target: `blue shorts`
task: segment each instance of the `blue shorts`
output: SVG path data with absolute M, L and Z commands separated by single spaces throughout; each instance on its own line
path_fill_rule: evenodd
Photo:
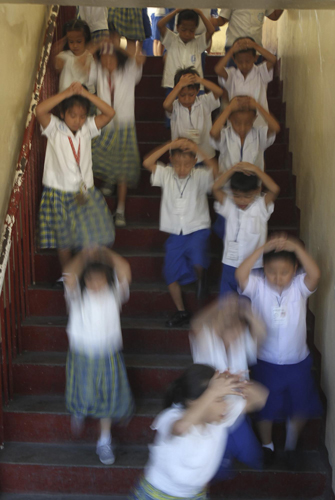
M 235 63 L 233 58 L 231 58 L 227 64 L 226 67 L 237 67 Z M 260 65 L 264 60 L 262 55 L 258 55 L 260 56 L 258 57 L 255 64 L 258 65 Z M 231 47 L 230 46 L 226 46 L 225 49 L 225 54 L 229 51 Z
M 199 266 L 205 269 L 209 268 L 209 261 L 208 250 L 210 231 L 209 229 L 204 229 L 185 235 L 170 235 L 165 244 L 166 253 L 164 267 L 164 276 L 168 285 L 177 281 L 181 285 L 185 285 L 193 282 L 197 280 L 197 276 L 193 266 Z
M 151 19 L 152 27 L 151 25 L 152 34 L 152 38 L 155 40 L 160 40 L 161 38 L 160 32 L 157 26 L 158 21 L 159 21 L 165 16 L 160 16 L 158 17 L 154 15 L 156 14 L 151 14 Z
M 226 221 L 224 217 L 220 215 L 217 215 L 217 217 L 212 227 L 213 232 L 223 241 L 224 240 L 225 232 L 225 227 Z
M 299 363 L 287 365 L 279 365 L 258 360 L 256 365 L 252 368 L 252 378 L 261 383 L 269 389 L 270 393 L 265 406 L 257 415 L 257 420 L 285 420 L 292 417 L 313 418 L 322 415 L 323 411 L 316 384 L 311 372 L 312 364 L 312 356 L 308 355 L 306 359 Z
M 223 264 L 220 286 L 220 298 L 227 294 L 233 292 L 238 293 L 238 283 L 235 277 L 235 273 L 237 268 L 229 265 Z M 263 268 L 252 269 L 252 274 L 263 272 Z
M 145 38 L 151 38 L 152 34 L 151 24 L 150 21 L 146 8 L 143 8 L 142 11 L 142 18 L 145 35 Z

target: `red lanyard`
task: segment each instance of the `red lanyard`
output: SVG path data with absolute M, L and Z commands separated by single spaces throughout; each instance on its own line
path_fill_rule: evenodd
M 80 171 L 80 137 L 79 139 L 79 143 L 78 150 L 76 153 L 72 139 L 69 135 L 68 137 L 69 141 L 71 146 L 74 157 L 76 161 L 77 165 Z
M 110 74 L 108 74 L 108 83 L 110 91 L 111 97 L 111 105 L 113 105 L 114 101 L 114 81 L 112 84 L 112 79 Z

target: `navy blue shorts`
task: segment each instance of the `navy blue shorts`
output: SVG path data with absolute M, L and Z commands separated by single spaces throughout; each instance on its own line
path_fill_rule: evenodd
M 197 276 L 193 266 L 199 266 L 205 269 L 209 268 L 209 261 L 208 250 L 210 231 L 209 229 L 204 229 L 185 235 L 170 235 L 165 244 L 166 253 L 164 267 L 164 273 L 165 279 L 168 285 L 177 281 L 181 285 L 185 285 L 193 282 L 197 280 Z
M 217 215 L 217 217 L 212 227 L 213 232 L 223 241 L 224 240 L 225 232 L 225 228 L 226 220 L 223 216 L 219 215 Z
M 165 16 L 160 16 L 158 17 L 154 15 L 156 14 L 151 14 L 151 19 L 152 27 L 151 25 L 152 34 L 152 38 L 155 40 L 160 40 L 161 38 L 160 32 L 157 26 L 158 21 L 162 19 Z
M 226 67 L 237 67 L 235 63 L 233 58 L 231 58 L 227 64 Z M 262 55 L 259 55 L 259 56 L 255 64 L 258 65 L 260 65 L 264 60 Z M 228 46 L 226 47 L 225 48 L 225 53 L 227 53 L 230 49 L 232 47 Z
M 145 38 L 151 38 L 152 34 L 151 24 L 150 21 L 149 17 L 147 13 L 147 9 L 145 8 L 143 9 L 142 10 L 142 15 L 143 25 L 145 33 Z
M 238 283 L 235 277 L 235 273 L 237 268 L 229 265 L 223 264 L 220 286 L 220 298 L 227 294 L 233 292 L 238 293 Z M 263 271 L 263 268 L 259 268 L 257 269 L 253 269 L 252 272 L 254 274 L 258 274 Z
M 292 417 L 309 418 L 313 418 L 322 415 L 323 411 L 316 384 L 311 372 L 312 364 L 312 357 L 310 354 L 306 359 L 299 363 L 287 365 L 279 365 L 258 360 L 256 365 L 252 368 L 252 378 L 261 383 L 269 389 L 270 393 L 265 406 L 257 415 L 257 420 L 285 420 Z

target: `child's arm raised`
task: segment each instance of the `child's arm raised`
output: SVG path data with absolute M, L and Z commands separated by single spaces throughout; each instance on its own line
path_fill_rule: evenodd
M 241 171 L 241 169 L 238 164 L 228 170 L 222 173 L 216 180 L 213 185 L 213 194 L 217 201 L 222 205 L 228 195 L 223 191 L 222 192 L 222 187 L 226 184 L 235 172 L 240 171 Z
M 249 102 L 249 108 L 252 109 L 256 109 L 263 117 L 267 123 L 268 127 L 268 137 L 275 133 L 275 134 L 279 133 L 280 129 L 280 125 L 276 118 L 262 107 L 260 103 L 257 102 L 254 98 L 250 97 L 246 97 L 242 99 L 244 99 Z
M 61 92 L 41 102 L 36 108 L 36 117 L 38 121 L 44 129 L 49 125 L 51 118 L 51 110 L 59 104 L 65 99 L 73 96 L 78 93 L 78 84 L 81 88 L 81 84 L 72 83 L 68 88 Z
M 216 84 L 206 79 L 200 77 L 196 75 L 194 75 L 194 82 L 204 86 L 206 88 L 213 93 L 213 94 L 215 98 L 216 99 L 220 98 L 223 94 L 224 93 L 223 89 Z
M 119 282 L 122 283 L 125 279 L 129 285 L 132 279 L 131 274 L 131 269 L 129 264 L 127 260 L 122 257 L 118 254 L 106 247 L 102 247 L 100 250 L 101 252 L 101 256 L 102 260 L 106 262 L 113 268 L 114 268 Z
M 226 107 L 221 114 L 214 123 L 210 131 L 210 135 L 216 140 L 220 139 L 220 134 L 222 129 L 224 126 L 230 115 L 233 111 L 237 111 L 240 107 L 239 97 L 234 97 Z
M 108 124 L 112 120 L 115 115 L 115 110 L 109 105 L 104 101 L 95 95 L 88 92 L 85 88 L 81 86 L 82 90 L 81 91 L 81 95 L 89 100 L 101 111 L 101 114 L 95 116 L 95 123 L 98 130 L 99 130 Z
M 193 9 L 199 16 L 202 20 L 206 28 L 206 39 L 208 43 L 210 40 L 215 32 L 215 29 L 213 25 L 210 20 L 210 19 L 207 18 L 201 10 L 202 9 Z
M 53 64 L 53 65 L 57 72 L 61 72 L 64 66 L 65 62 L 63 58 L 57 56 L 63 51 L 63 49 L 67 41 L 67 36 L 66 36 L 54 43 L 51 50 L 51 57 Z
M 144 157 L 143 166 L 151 172 L 154 173 L 156 170 L 157 160 L 169 150 L 175 148 L 182 148 L 185 144 L 187 140 L 185 139 L 175 139 L 177 140 L 167 142 L 163 145 L 156 148 Z
M 182 142 L 179 147 L 187 152 L 188 150 L 193 152 L 197 155 L 198 153 L 203 159 L 203 161 L 208 169 L 212 170 L 214 179 L 217 177 L 218 173 L 218 166 L 217 161 L 215 157 L 211 158 L 208 158 L 207 154 L 194 142 L 192 140 L 186 139 L 181 139 Z
M 267 63 L 267 69 L 269 70 L 273 68 L 277 62 L 277 57 L 273 54 L 252 40 L 246 38 L 246 47 L 255 49 L 258 52 L 263 56 Z
M 167 97 L 163 103 L 163 107 L 167 112 L 172 113 L 173 109 L 173 104 L 175 100 L 178 96 L 181 90 L 185 87 L 192 84 L 196 83 L 194 77 L 197 75 L 190 74 L 186 74 L 181 76 L 180 80 Z
M 242 40 L 237 40 L 232 46 L 225 55 L 225 56 L 221 58 L 214 68 L 214 72 L 215 71 L 217 75 L 223 77 L 225 81 L 226 80 L 228 79 L 228 74 L 226 70 L 226 67 L 228 63 L 235 53 L 243 49 Z
M 262 182 L 267 189 L 268 190 L 265 196 L 265 201 L 266 205 L 268 205 L 276 200 L 280 192 L 280 187 L 274 182 L 272 178 L 256 166 L 247 162 L 240 162 L 235 166 L 242 172 L 246 175 L 256 175 Z
M 313 292 L 316 289 L 321 276 L 320 270 L 317 264 L 313 258 L 308 253 L 303 246 L 298 240 L 291 237 L 288 237 L 284 242 L 280 250 L 285 250 L 290 252 L 294 252 L 302 265 L 306 273 L 305 279 L 304 280 L 305 284 L 309 291 Z
M 168 14 L 159 21 L 158 20 L 157 26 L 159 30 L 162 37 L 163 39 L 165 36 L 166 32 L 168 28 L 166 27 L 167 23 L 177 15 L 182 9 L 178 8 L 180 9 L 175 9 L 175 10 Z

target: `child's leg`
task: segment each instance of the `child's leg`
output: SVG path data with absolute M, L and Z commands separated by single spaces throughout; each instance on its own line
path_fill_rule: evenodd
M 270 446 L 272 450 L 271 443 L 273 447 L 272 440 L 272 430 L 273 422 L 269 420 L 263 420 L 258 422 L 258 427 L 261 440 L 263 446 L 268 447 Z
M 127 51 L 133 56 L 135 55 L 136 51 L 136 40 L 132 40 L 127 38 Z
M 67 249 L 62 249 L 58 248 L 57 251 L 58 255 L 62 270 L 63 270 L 72 257 L 71 249 L 65 248 Z
M 125 216 L 124 214 L 125 210 L 125 206 L 127 191 L 127 185 L 124 181 L 122 183 L 118 185 L 118 203 L 116 211 L 115 225 L 119 227 L 124 227 L 126 224 Z
M 286 428 L 286 433 L 285 450 L 290 451 L 291 451 L 295 450 L 298 440 L 302 430 L 306 423 L 306 419 L 301 418 L 297 417 L 293 417 L 292 419 L 288 420 Z
M 102 418 L 100 421 L 101 433 L 100 437 L 97 443 L 96 453 L 97 453 L 101 462 L 106 465 L 111 465 L 114 463 L 115 459 L 111 444 L 111 430 L 112 420 L 109 418 Z
M 177 281 L 168 285 L 168 288 L 173 301 L 178 311 L 185 311 L 184 303 L 183 302 L 181 288 L 178 282 Z

